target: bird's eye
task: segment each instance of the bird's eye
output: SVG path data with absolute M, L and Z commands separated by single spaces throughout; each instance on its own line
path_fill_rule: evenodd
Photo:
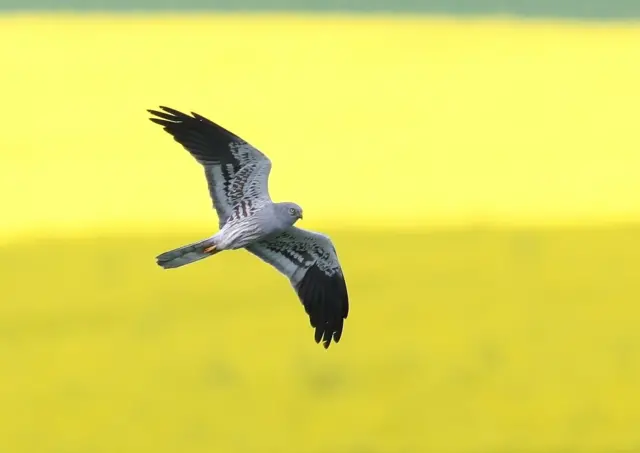
M 290 208 L 289 210 L 290 214 L 294 215 L 296 214 L 296 210 L 294 208 Z

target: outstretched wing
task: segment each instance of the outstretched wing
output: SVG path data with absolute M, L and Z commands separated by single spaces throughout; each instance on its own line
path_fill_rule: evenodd
M 244 208 L 256 209 L 265 202 L 270 201 L 268 190 L 268 179 L 271 168 L 271 162 L 264 154 L 239 137 L 219 125 L 196 113 L 190 116 L 174 109 L 160 106 L 163 111 L 147 110 L 154 116 L 149 120 L 160 125 L 198 161 L 204 168 L 210 194 L 215 209 L 222 227 L 235 208 L 243 201 Z
M 247 250 L 269 264 L 288 277 L 305 309 L 310 319 L 311 326 L 315 328 L 315 340 L 317 344 L 322 340 L 325 348 L 329 348 L 332 338 L 337 344 L 341 337 L 344 321 L 347 317 L 349 308 L 348 293 L 343 273 L 333 244 L 326 235 L 292 227 L 270 239 L 258 241 L 246 247 Z

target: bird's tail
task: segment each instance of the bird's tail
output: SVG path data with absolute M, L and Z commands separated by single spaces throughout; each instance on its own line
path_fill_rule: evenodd
M 160 266 L 166 269 L 180 267 L 195 262 L 213 255 L 219 252 L 216 248 L 215 236 L 213 236 L 204 240 L 177 248 L 163 253 L 156 257 L 157 263 Z

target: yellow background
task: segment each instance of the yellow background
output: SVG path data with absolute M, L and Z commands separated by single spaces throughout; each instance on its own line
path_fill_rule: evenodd
M 537 222 L 640 218 L 640 133 L 636 116 L 640 95 L 640 29 L 631 26 L 573 25 L 496 21 L 396 20 L 382 19 L 206 16 L 189 18 L 72 17 L 32 18 L 18 16 L 0 21 L 2 72 L 2 164 L 0 174 L 1 193 L 12 193 L 0 224 L 2 231 L 49 226 L 102 225 L 106 222 L 198 222 L 213 221 L 199 168 L 147 119 L 146 109 L 163 104 L 209 116 L 263 149 L 273 158 L 272 189 L 275 198 L 294 198 L 304 206 L 309 222 L 395 223 Z
M 638 220 L 640 212 L 640 136 L 637 111 L 640 100 L 640 29 L 632 25 L 591 25 L 511 21 L 259 16 L 137 17 L 90 16 L 14 17 L 0 19 L 0 125 L 0 190 L 4 214 L 0 217 L 2 298 L 0 305 L 0 451 L 13 452 L 303 452 L 357 452 L 622 451 L 640 446 L 640 311 L 640 228 L 595 225 Z M 304 226 L 324 230 L 334 238 L 347 275 L 352 307 L 341 343 L 326 351 L 314 344 L 307 318 L 286 280 L 245 252 L 234 252 L 168 273 L 154 265 L 155 254 L 211 234 L 216 224 L 199 167 L 162 129 L 148 121 L 145 110 L 160 105 L 195 111 L 223 124 L 269 154 L 273 161 L 272 197 L 297 201 L 305 208 Z M 250 286 L 241 281 L 245 272 L 254 280 Z

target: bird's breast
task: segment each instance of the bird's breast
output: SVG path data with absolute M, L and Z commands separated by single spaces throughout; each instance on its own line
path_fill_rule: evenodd
M 228 223 L 220 230 L 220 247 L 224 249 L 235 249 L 242 248 L 257 240 L 261 239 L 268 233 L 256 216 L 252 216 L 244 218 L 238 219 Z

